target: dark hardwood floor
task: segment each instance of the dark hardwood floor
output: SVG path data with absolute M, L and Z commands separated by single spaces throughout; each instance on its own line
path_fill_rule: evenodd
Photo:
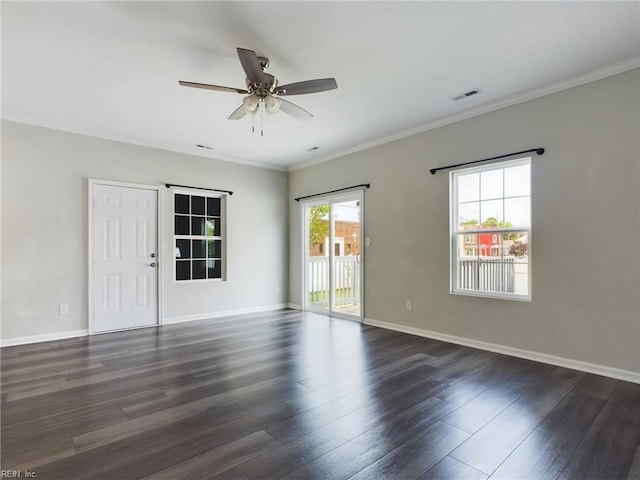
M 232 317 L 2 349 L 1 469 L 19 471 L 23 479 L 34 473 L 38 479 L 214 479 L 224 480 L 277 479 L 449 479 L 640 479 L 640 385 L 367 326 L 326 316 L 292 311 Z

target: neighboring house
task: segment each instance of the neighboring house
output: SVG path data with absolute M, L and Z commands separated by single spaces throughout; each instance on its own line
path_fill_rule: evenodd
M 471 257 L 479 256 L 484 257 L 518 256 L 527 252 L 528 238 L 527 234 L 521 235 L 517 233 L 508 236 L 506 235 L 502 236 L 498 233 L 492 232 L 486 233 L 470 233 L 464 235 L 464 241 L 461 247 L 461 255 Z
M 343 256 L 358 255 L 360 252 L 360 222 L 337 220 L 335 221 L 334 246 L 334 256 Z M 310 246 L 309 253 L 310 256 L 328 256 L 328 248 L 329 238 L 325 237 L 324 242 L 320 242 Z M 327 224 L 327 220 L 318 220 L 322 224 Z

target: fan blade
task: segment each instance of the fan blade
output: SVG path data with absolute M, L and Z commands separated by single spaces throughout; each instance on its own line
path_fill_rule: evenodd
M 311 113 L 300 107 L 286 100 L 280 98 L 280 105 L 279 110 L 299 120 L 305 121 L 313 117 Z
M 246 90 L 237 88 L 221 86 L 199 83 L 183 81 L 179 81 L 179 85 L 183 86 L 220 91 L 231 92 L 243 94 L 247 94 L 249 92 Z
M 268 84 L 268 79 L 265 75 L 257 55 L 254 51 L 241 48 L 237 48 L 237 52 L 239 57 L 240 62 L 250 82 L 258 84 Z
M 324 78 L 293 83 L 286 85 L 278 86 L 275 92 L 278 95 L 295 95 L 313 93 L 336 89 L 337 85 L 335 78 Z
M 232 112 L 228 119 L 233 120 L 237 120 L 245 116 L 247 112 L 246 111 L 244 104 L 241 105 L 233 112 Z

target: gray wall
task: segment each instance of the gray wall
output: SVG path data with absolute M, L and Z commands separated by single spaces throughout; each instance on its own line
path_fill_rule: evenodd
M 290 173 L 290 198 L 370 181 L 373 187 L 365 192 L 365 235 L 371 237 L 371 246 L 365 249 L 365 318 L 636 372 L 640 371 L 640 364 L 639 157 L 640 84 L 638 69 L 344 157 Z M 547 154 L 532 159 L 532 279 L 533 299 L 531 303 L 449 295 L 448 174 L 430 175 L 429 168 L 492 156 L 539 146 L 547 148 Z M 290 200 L 290 302 L 301 304 L 300 225 L 299 205 Z M 407 299 L 413 300 L 414 311 L 404 310 Z
M 87 329 L 87 206 L 89 178 L 156 185 L 171 183 L 228 189 L 236 192 L 228 200 L 228 281 L 191 284 L 173 283 L 171 193 L 164 187 L 161 192 L 163 249 L 160 258 L 164 266 L 162 284 L 164 318 L 176 318 L 287 304 L 288 298 L 288 228 L 286 215 L 288 192 L 288 173 L 225 162 L 3 121 L 2 128 L 2 339 Z M 57 310 L 60 303 L 70 304 L 70 315 L 59 315 Z

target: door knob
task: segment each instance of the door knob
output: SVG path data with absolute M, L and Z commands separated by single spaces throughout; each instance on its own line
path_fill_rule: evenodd
M 156 258 L 156 253 L 151 253 L 150 256 L 152 258 Z
M 157 263 L 155 262 L 153 262 L 149 265 L 152 267 L 157 267 Z

